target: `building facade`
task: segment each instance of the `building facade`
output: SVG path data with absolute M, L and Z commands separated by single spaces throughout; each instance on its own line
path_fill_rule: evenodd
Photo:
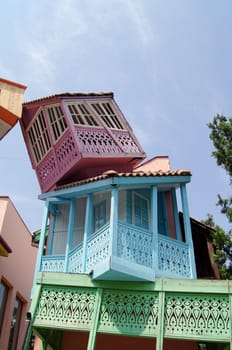
M 32 284 L 37 252 L 37 246 L 32 244 L 32 237 L 30 233 L 9 197 L 0 196 L 0 201 L 0 253 L 0 341 L 0 349 L 9 350 L 22 350 L 28 325 L 27 314 L 29 310 Z
M 25 343 L 26 350 L 33 331 L 41 340 L 43 349 L 76 349 L 101 350 L 122 348 L 127 350 L 152 349 L 212 349 L 228 347 L 231 341 L 231 322 L 230 311 L 231 299 L 229 282 L 209 279 L 219 277 L 210 257 L 208 240 L 204 235 L 205 226 L 200 229 L 193 242 L 192 227 L 197 223 L 190 219 L 187 194 L 187 186 L 191 179 L 191 172 L 184 169 L 172 170 L 167 157 L 156 157 L 144 162 L 146 156 L 127 121 L 115 101 L 112 93 L 70 94 L 66 93 L 47 97 L 24 104 L 21 126 L 28 152 L 42 192 L 39 198 L 45 202 L 32 294 L 31 321 Z M 197 257 L 199 239 L 207 248 L 201 257 Z M 201 268 L 204 256 L 208 259 L 205 268 Z

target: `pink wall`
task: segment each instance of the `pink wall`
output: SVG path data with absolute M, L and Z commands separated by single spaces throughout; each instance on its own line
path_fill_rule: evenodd
M 23 307 L 19 332 L 18 344 L 16 350 L 21 350 L 26 328 L 26 312 L 28 311 L 30 300 L 30 294 L 32 286 L 37 249 L 36 247 L 31 245 L 31 234 L 9 198 L 10 197 L 0 197 L 0 231 L 2 236 L 11 248 L 12 250 L 8 257 L 0 257 L 0 279 L 4 281 L 9 287 L 9 293 L 7 301 L 7 306 L 4 318 L 2 331 L 0 335 L 0 349 L 7 349 L 7 347 L 10 331 L 13 309 L 16 296 L 20 298 L 23 302 Z

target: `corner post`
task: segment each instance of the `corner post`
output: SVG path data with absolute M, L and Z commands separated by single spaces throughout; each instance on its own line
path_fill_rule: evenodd
M 69 223 L 68 228 L 68 235 L 66 244 L 65 257 L 64 268 L 64 272 L 68 272 L 69 256 L 70 248 L 72 245 L 73 233 L 75 216 L 76 204 L 75 199 L 72 199 L 70 205 Z
M 92 194 L 88 194 L 86 208 L 85 225 L 84 229 L 83 246 L 82 268 L 82 273 L 86 272 L 87 264 L 87 244 L 88 236 L 91 230 L 92 220 L 92 214 L 93 202 L 93 198 Z
M 156 185 L 155 185 L 151 187 L 152 192 L 151 199 L 151 222 L 152 240 L 152 268 L 154 269 L 158 269 L 158 190 Z
M 194 250 L 192 238 L 191 227 L 190 219 L 189 214 L 188 204 L 187 197 L 186 186 L 185 184 L 181 184 L 180 189 L 181 193 L 181 197 L 183 212 L 183 217 L 185 233 L 186 242 L 189 244 L 189 251 L 191 266 L 191 272 L 192 278 L 196 278 L 196 270 L 194 254 Z
M 43 215 L 41 230 L 39 245 L 36 262 L 35 267 L 35 271 L 34 276 L 33 285 L 31 293 L 31 297 L 32 297 L 36 282 L 37 275 L 40 270 L 41 266 L 41 262 L 43 253 L 46 236 L 47 224 L 49 212 L 49 208 L 50 204 L 49 201 L 46 201 L 45 203 L 45 207 Z
M 117 241 L 117 234 L 118 214 L 118 188 L 114 185 L 113 187 L 112 185 L 111 199 L 110 218 L 110 237 L 111 251 L 110 256 L 117 255 L 117 245 L 116 247 Z

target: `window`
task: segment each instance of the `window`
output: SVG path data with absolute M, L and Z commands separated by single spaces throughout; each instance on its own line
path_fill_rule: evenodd
M 123 123 L 122 122 L 119 117 L 114 110 L 113 106 L 111 103 L 107 102 L 101 102 L 95 103 L 91 103 L 91 105 L 97 114 L 104 122 L 106 124 L 108 128 L 117 129 L 124 129 Z
M 38 163 L 42 160 L 42 159 L 48 152 L 51 147 L 51 143 L 50 142 L 49 137 L 44 118 L 43 112 L 41 110 L 37 115 L 35 119 L 30 127 L 27 132 L 32 153 L 37 164 Z
M 11 328 L 9 341 L 8 346 L 8 350 L 15 350 L 17 346 L 18 335 L 19 333 L 20 323 L 23 305 L 23 302 L 17 297 L 16 296 L 12 318 L 12 324 Z
M 68 108 L 72 118 L 73 122 L 75 125 L 94 126 L 100 126 L 99 122 L 97 120 L 91 112 L 89 111 L 88 106 L 83 103 L 71 103 L 73 104 L 68 104 Z
M 1 280 L 0 287 L 0 333 L 1 333 L 4 317 L 6 306 L 7 298 L 9 289 L 7 285 L 2 281 Z
M 101 227 L 106 223 L 106 202 L 105 200 L 99 203 L 94 206 L 94 231 L 95 231 Z
M 159 192 L 158 195 L 158 233 L 161 234 L 169 236 L 168 227 L 168 222 L 166 204 L 165 193 L 163 192 Z
M 147 198 L 135 192 L 133 192 L 132 202 L 133 210 L 132 216 L 133 224 L 136 224 L 134 225 L 139 226 L 145 229 L 148 229 L 149 227 L 149 202 Z
M 54 142 L 58 140 L 63 134 L 67 128 L 67 126 L 65 118 L 60 105 L 55 105 L 46 108 L 52 133 Z

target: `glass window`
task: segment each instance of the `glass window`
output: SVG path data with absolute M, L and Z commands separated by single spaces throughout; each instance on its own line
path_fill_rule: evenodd
M 0 286 L 0 334 L 1 332 L 3 323 L 4 315 L 5 312 L 7 299 L 9 288 L 3 281 L 1 281 Z
M 121 119 L 118 115 L 114 109 L 113 105 L 109 102 L 97 102 L 99 103 L 93 102 L 95 103 L 91 103 L 91 105 L 95 111 L 98 116 L 102 119 L 107 126 L 108 128 L 115 129 L 124 129 L 124 126 Z
M 68 104 L 68 108 L 72 118 L 73 122 L 75 125 L 92 126 L 100 126 L 99 122 L 97 120 L 93 114 L 89 109 L 87 105 L 83 103 L 78 102 L 80 103 L 74 102 L 76 103 L 70 103 Z
M 39 163 L 46 154 L 47 154 L 51 147 L 51 145 L 45 121 L 43 112 L 41 111 L 40 111 L 35 118 L 27 132 L 29 140 L 31 150 L 36 163 Z
M 51 129 L 53 137 L 54 142 L 58 140 L 64 133 L 67 128 L 67 126 L 65 118 L 60 105 L 54 105 L 46 108 L 46 109 L 48 116 L 49 122 Z
M 166 204 L 165 193 L 163 192 L 159 192 L 158 195 L 158 233 L 161 234 L 169 236 L 168 226 L 168 222 Z
M 13 313 L 12 319 L 12 323 L 11 328 L 9 341 L 8 346 L 8 350 L 15 350 L 17 346 L 18 335 L 19 333 L 20 323 L 23 305 L 23 302 L 17 297 L 16 296 Z
M 106 201 L 102 201 L 94 206 L 94 231 L 95 231 L 101 227 L 106 223 Z
M 133 196 L 132 200 L 133 206 L 133 224 L 136 224 L 134 225 L 139 226 L 145 229 L 148 229 L 149 227 L 149 203 L 148 199 L 139 194 L 135 192 L 133 192 Z

